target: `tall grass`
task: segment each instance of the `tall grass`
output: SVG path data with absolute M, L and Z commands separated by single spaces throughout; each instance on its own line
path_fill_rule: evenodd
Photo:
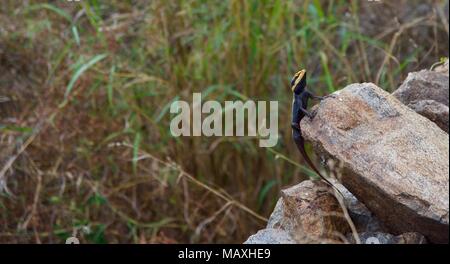
M 439 11 L 445 1 L 399 1 L 388 3 L 357 1 L 266 1 L 254 0 L 206 1 L 192 0 L 170 1 L 105 1 L 88 0 L 79 2 L 53 1 L 34 1 L 28 5 L 14 1 L 5 1 L 0 8 L 0 70 L 4 76 L 0 86 L 0 95 L 13 99 L 9 104 L 0 103 L 0 140 L 3 173 L 0 177 L 0 185 L 4 187 L 0 201 L 0 242 L 61 242 L 80 226 L 90 226 L 90 232 L 80 233 L 83 242 L 101 243 L 128 242 L 138 243 L 215 242 L 241 242 L 264 223 L 275 203 L 281 188 L 312 176 L 303 165 L 290 136 L 290 117 L 291 97 L 288 79 L 300 68 L 309 69 L 309 89 L 318 94 L 330 93 L 352 82 L 374 82 L 388 91 L 394 90 L 409 71 L 424 68 L 448 54 L 448 23 Z M 192 92 L 202 92 L 204 98 L 222 101 L 249 98 L 255 100 L 278 100 L 280 140 L 275 148 L 259 148 L 256 140 L 251 138 L 208 138 L 204 137 L 174 138 L 169 133 L 169 105 L 176 99 L 191 100 Z M 427 12 L 416 11 L 423 4 Z

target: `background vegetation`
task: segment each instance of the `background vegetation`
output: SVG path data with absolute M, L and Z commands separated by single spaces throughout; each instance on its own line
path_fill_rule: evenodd
M 241 242 L 264 224 L 276 201 L 281 188 L 298 182 L 312 175 L 303 166 L 290 136 L 291 95 L 288 84 L 292 74 L 302 67 L 309 70 L 309 88 L 319 94 L 327 94 L 354 82 L 373 82 L 389 91 L 396 89 L 408 72 L 428 67 L 448 54 L 448 1 L 323 1 L 319 0 L 287 1 L 252 0 L 206 1 L 197 0 L 163 1 L 83 0 L 79 2 L 59 1 L 26 1 L 2 0 L 0 11 L 0 243 L 61 243 L 76 230 L 84 226 L 78 233 L 82 243 L 118 243 Z M 256 139 L 227 137 L 217 138 L 174 138 L 170 136 L 168 106 L 177 98 L 190 101 L 192 92 L 201 92 L 206 99 L 225 100 L 279 100 L 279 129 L 281 137 L 275 148 L 259 148 Z

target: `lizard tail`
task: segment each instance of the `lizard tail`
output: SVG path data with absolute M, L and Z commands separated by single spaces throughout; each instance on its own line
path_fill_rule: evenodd
M 321 174 L 309 157 L 306 152 L 304 146 L 304 140 L 302 137 L 298 140 L 296 140 L 296 143 L 297 147 L 302 155 L 304 159 L 312 170 L 323 180 L 329 185 L 333 188 L 343 196 L 343 194 L 326 178 Z

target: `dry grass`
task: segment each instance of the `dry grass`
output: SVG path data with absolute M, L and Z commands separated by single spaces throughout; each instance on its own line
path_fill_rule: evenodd
M 310 89 L 324 95 L 353 82 L 371 81 L 390 91 L 394 90 L 409 71 L 425 68 L 448 54 L 448 11 L 443 11 L 444 1 L 399 1 L 384 3 L 357 1 L 207 1 L 108 1 L 107 5 L 94 0 L 69 3 L 65 1 L 21 1 L 6 0 L 0 7 L 0 243 L 60 243 L 76 229 L 88 225 L 90 232 L 80 234 L 82 243 L 118 243 L 241 242 L 264 224 L 273 207 L 281 188 L 311 176 L 300 163 L 290 135 L 289 109 L 291 101 L 288 83 L 290 77 L 300 66 L 310 70 Z M 208 99 L 224 100 L 242 98 L 279 100 L 281 140 L 274 149 L 260 149 L 255 138 L 174 138 L 170 136 L 168 106 L 176 96 L 190 101 L 191 92 L 202 91 Z

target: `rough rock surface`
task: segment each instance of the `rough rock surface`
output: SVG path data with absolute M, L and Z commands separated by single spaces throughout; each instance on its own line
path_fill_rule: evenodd
M 341 183 L 371 210 L 394 234 L 409 232 L 419 232 L 425 235 L 430 242 L 448 243 L 449 222 L 449 136 L 429 120 L 415 113 L 380 88 L 369 83 L 351 85 L 335 93 L 334 97 L 322 101 L 316 111 L 316 115 L 312 120 L 303 119 L 301 125 L 305 138 L 316 146 L 315 150 L 343 164 Z M 431 97 L 442 102 L 444 100 L 439 96 L 433 97 L 430 91 Z M 407 98 L 415 96 L 410 92 Z M 448 88 L 446 101 L 448 105 Z
M 417 72 L 410 73 L 403 84 L 392 94 L 403 103 L 418 113 L 426 117 L 438 125 L 442 129 L 448 133 L 449 119 L 449 87 L 448 62 L 438 67 L 433 71 L 424 70 Z
M 307 180 L 287 189 L 281 191 L 281 198 L 277 205 L 275 210 L 268 223 L 268 228 L 280 228 L 289 232 L 294 239 L 303 243 L 321 243 L 325 241 L 334 243 L 343 242 L 339 240 L 349 232 L 349 227 L 338 201 L 335 197 L 331 188 L 323 182 Z
M 410 103 L 415 101 L 426 100 L 433 100 L 437 102 L 441 103 L 447 106 L 449 105 L 449 77 L 441 73 L 433 71 L 423 70 L 422 71 L 409 73 L 407 77 L 403 83 L 393 94 L 394 96 L 406 105 Z
M 416 101 L 408 104 L 407 106 L 409 107 L 419 114 L 427 118 L 432 121 L 442 129 L 448 133 L 449 131 L 449 107 L 441 103 L 437 102 L 433 100 L 419 100 L 421 101 Z
M 244 243 L 245 244 L 294 244 L 296 243 L 294 239 L 289 235 L 289 233 L 281 229 L 266 228 L 266 229 L 259 230 L 257 233 L 249 237 Z

